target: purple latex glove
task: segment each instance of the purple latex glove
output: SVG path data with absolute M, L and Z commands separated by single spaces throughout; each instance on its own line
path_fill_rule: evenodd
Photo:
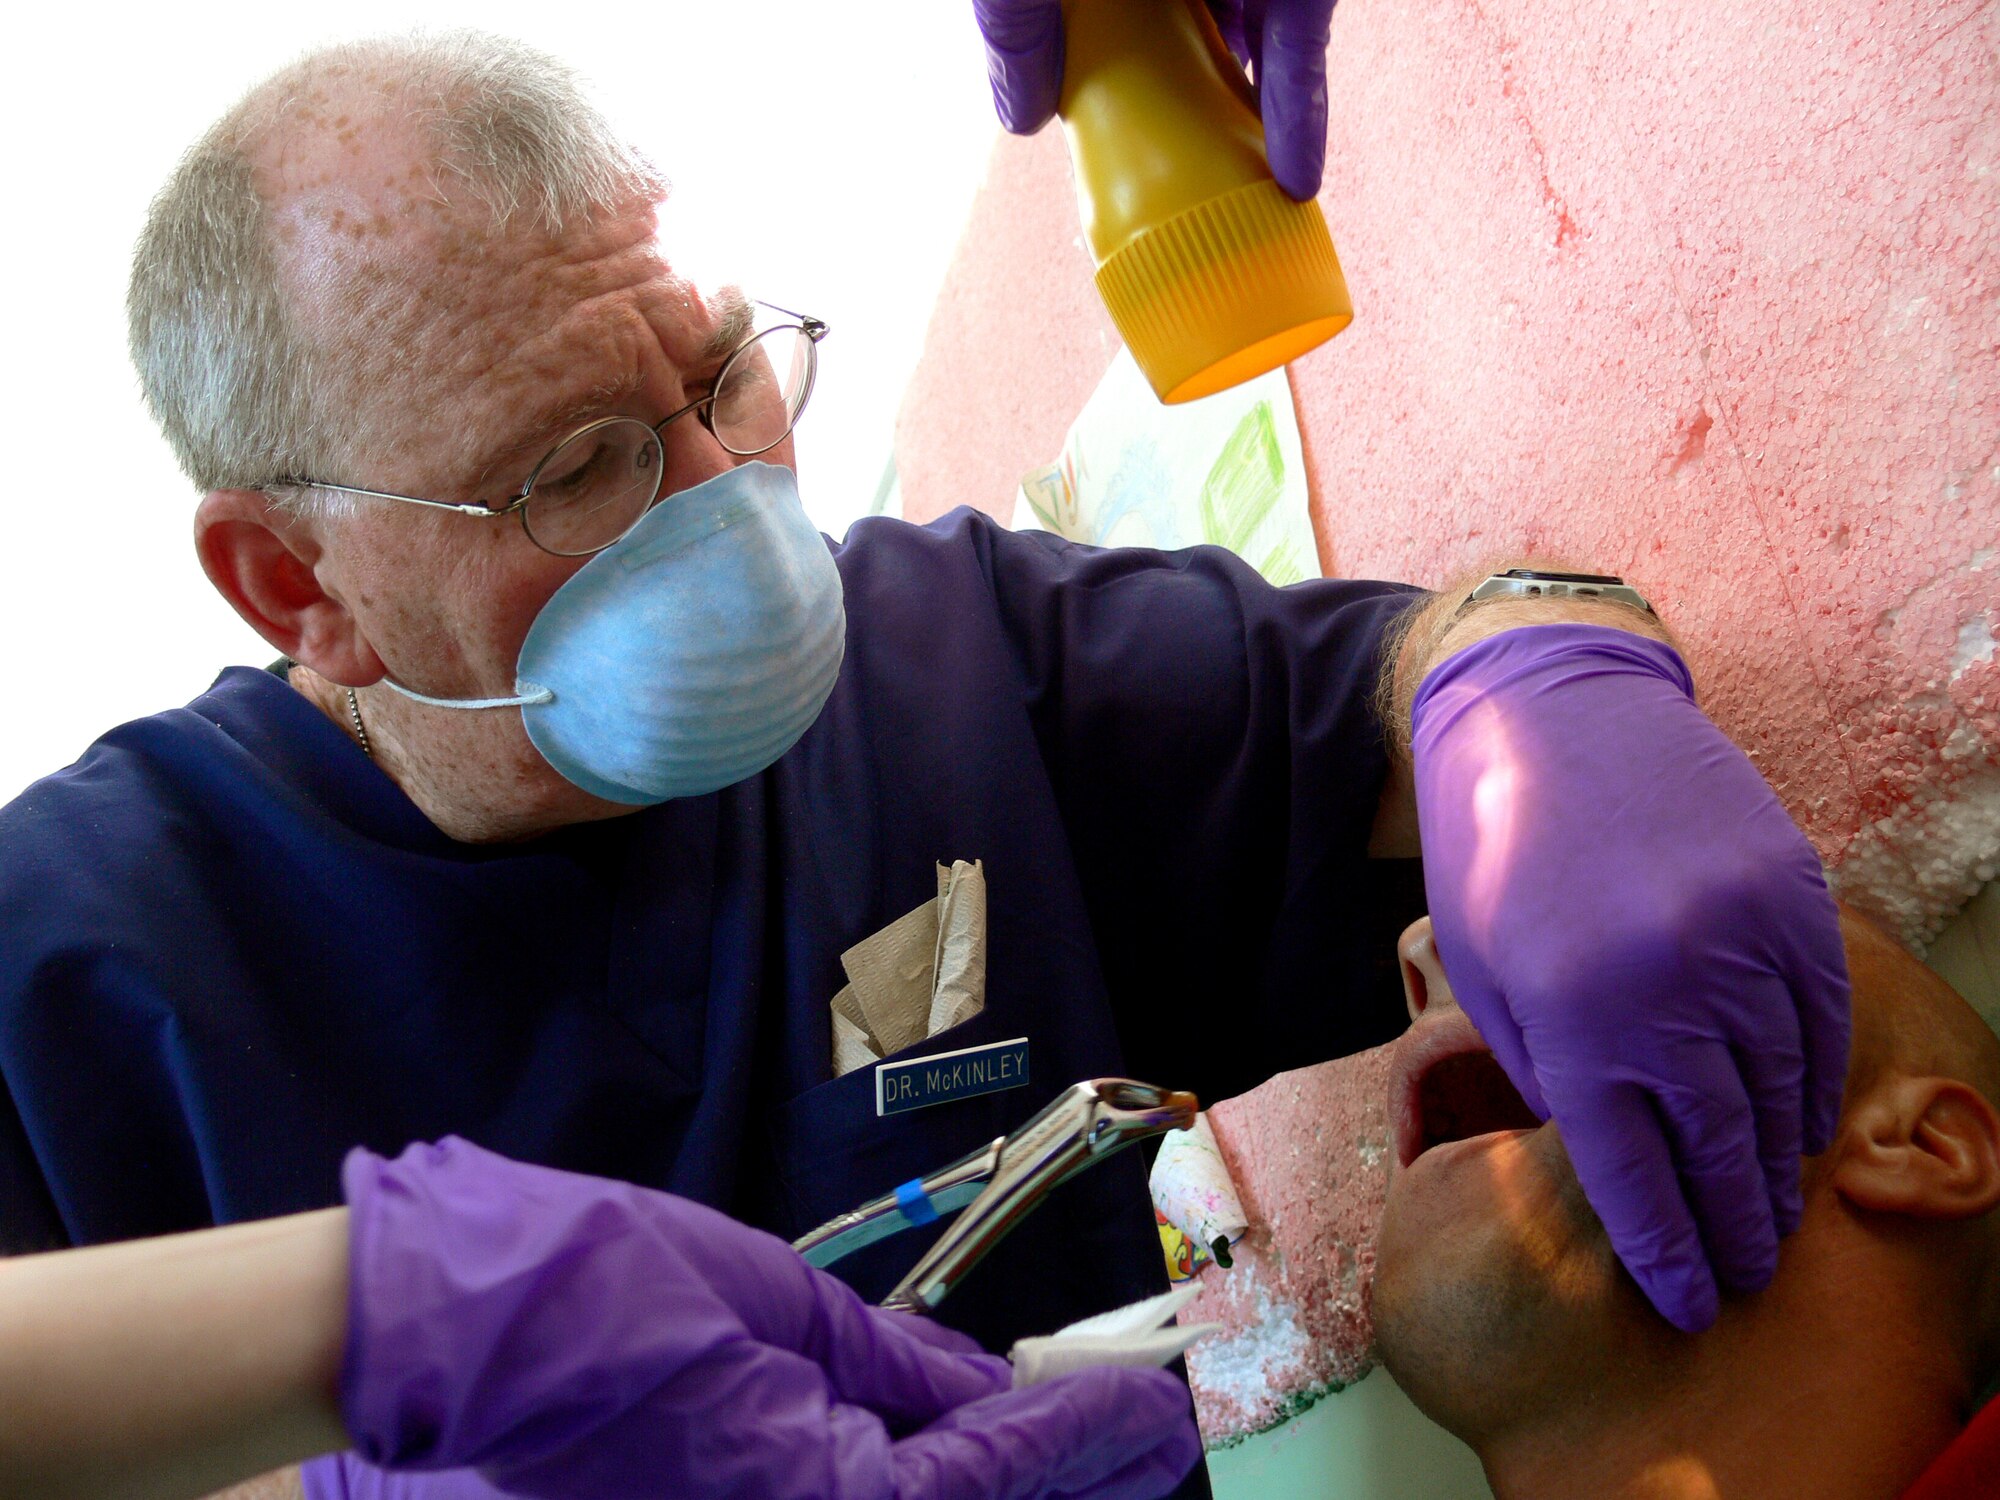
M 311 1475 L 315 1496 L 542 1497 L 606 1500 L 685 1495 L 872 1500 L 944 1495 L 1008 1500 L 1033 1494 L 1129 1500 L 1166 1493 L 1200 1457 L 1185 1387 L 1165 1371 L 1097 1369 L 1017 1393 L 1007 1362 L 924 1320 L 869 1308 L 839 1280 L 810 1267 L 783 1242 L 689 1201 L 626 1184 L 523 1165 L 452 1138 L 387 1160 L 356 1150 L 343 1169 L 351 1220 L 349 1328 L 341 1381 L 342 1412 L 359 1457 L 319 1461 Z M 471 1468 L 484 1476 L 395 1472 Z
M 1829 1146 L 1841 1103 L 1849 1035 L 1849 992 L 1837 914 L 1813 850 L 1755 767 L 1695 705 L 1688 669 L 1668 645 L 1612 627 L 1554 623 L 1507 630 L 1464 649 L 1427 674 L 1413 705 L 1413 745 L 1426 885 L 1439 953 L 1459 1000 L 1530 1107 L 1557 1122 L 1579 1179 L 1621 1259 L 1664 1317 L 1693 1332 L 1715 1321 L 1719 1290 L 1756 1291 L 1774 1274 L 1778 1239 L 1796 1227 L 1801 1213 L 1800 1158 Z
M 1184 1437 L 1158 1442 L 1162 1410 L 1185 1413 L 1187 1392 L 1162 1371 L 1126 1372 L 1106 1368 L 1081 1371 L 1020 1392 L 1001 1393 L 952 1409 L 925 1431 L 926 1442 L 904 1440 L 900 1473 L 825 1493 L 842 1497 L 883 1496 L 978 1500 L 984 1497 L 1036 1497 L 1040 1500 L 1152 1500 L 1171 1491 L 1199 1460 L 1199 1441 L 1191 1421 L 1181 1421 Z M 504 1489 L 471 1469 L 411 1473 L 385 1470 L 345 1453 L 312 1460 L 301 1470 L 307 1500 L 515 1500 L 546 1492 Z M 1144 1399 L 1132 1404 L 1124 1399 L 1128 1374 L 1144 1375 Z M 688 1493 L 705 1496 L 740 1492 L 698 1488 Z M 659 1489 L 618 1493 L 667 1493 L 665 1480 Z
M 1268 159 L 1276 182 L 1293 198 L 1302 202 L 1316 196 L 1323 174 L 1327 129 L 1326 57 L 1335 0 L 1208 0 L 1225 43 L 1251 74 L 1261 110 Z M 1011 133 L 1032 134 L 1054 117 L 1060 97 L 1064 54 L 1061 0 L 972 0 L 975 16 L 986 43 L 989 77 L 1000 122 Z

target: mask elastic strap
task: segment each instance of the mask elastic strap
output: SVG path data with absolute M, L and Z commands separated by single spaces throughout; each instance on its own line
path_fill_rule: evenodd
M 538 705 L 554 701 L 556 695 L 553 690 L 540 685 L 529 683 L 519 684 L 527 690 L 518 696 L 477 699 L 450 699 L 429 696 L 407 688 L 385 677 L 384 684 L 405 697 L 433 707 L 470 710 Z

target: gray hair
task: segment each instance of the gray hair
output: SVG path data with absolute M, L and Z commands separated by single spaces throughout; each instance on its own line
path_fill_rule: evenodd
M 284 130 L 333 79 L 356 76 L 428 134 L 438 177 L 459 184 L 501 224 L 527 220 L 554 234 L 665 189 L 657 171 L 618 137 L 565 65 L 525 45 L 475 31 L 366 40 L 313 50 L 250 91 L 192 147 L 154 200 L 136 247 L 127 300 L 129 346 L 147 403 L 197 489 L 264 489 L 295 510 L 329 512 L 328 495 L 279 484 L 294 475 L 327 478 L 355 449 L 340 360 L 315 340 L 289 307 L 251 157 L 260 144 Z

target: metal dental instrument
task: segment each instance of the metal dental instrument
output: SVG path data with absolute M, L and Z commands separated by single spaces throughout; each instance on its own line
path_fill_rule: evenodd
M 928 1223 L 969 1204 L 881 1304 L 886 1308 L 928 1313 L 1057 1185 L 1136 1141 L 1192 1125 L 1200 1107 L 1194 1095 L 1123 1078 L 1102 1078 L 1076 1083 L 1021 1127 L 926 1177 L 909 1182 L 822 1225 L 793 1244 L 810 1264 L 823 1267 L 905 1228 Z

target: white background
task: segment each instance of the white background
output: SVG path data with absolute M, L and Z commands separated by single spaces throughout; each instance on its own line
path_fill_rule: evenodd
M 802 490 L 815 521 L 836 535 L 872 505 L 888 459 L 897 404 L 997 131 L 969 0 L 667 0 L 657 4 L 359 3 L 336 6 L 220 5 L 39 7 L 11 25 L 0 119 L 8 145 L 0 276 L 5 302 L 6 463 L 0 489 L 0 802 L 73 759 L 108 726 L 190 700 L 228 663 L 264 664 L 273 655 L 207 586 L 190 545 L 194 495 L 144 411 L 125 352 L 123 300 L 129 252 L 149 201 L 183 150 L 255 80 L 320 41 L 426 27 L 474 25 L 541 45 L 589 75 L 613 117 L 674 183 L 667 253 L 677 264 L 822 317 L 832 326 L 798 444 Z

